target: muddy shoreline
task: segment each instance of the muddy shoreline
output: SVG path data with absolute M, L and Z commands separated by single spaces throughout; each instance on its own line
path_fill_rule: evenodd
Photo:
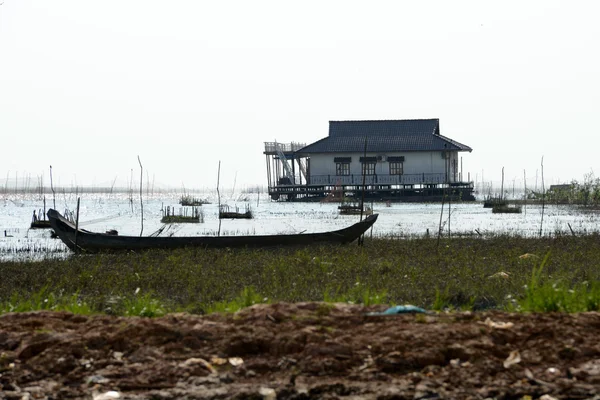
M 501 312 L 368 316 L 368 312 L 383 310 L 385 306 L 365 307 L 343 304 L 311 303 L 281 303 L 254 306 L 233 314 L 214 314 L 203 316 L 176 314 L 154 319 L 105 316 L 83 316 L 59 312 L 12 313 L 0 315 L 0 391 L 6 399 L 37 398 L 87 398 L 110 391 L 117 392 L 123 398 L 141 399 L 218 398 L 302 399 L 315 398 L 389 399 L 460 398 L 520 398 L 524 396 L 555 398 L 594 398 L 600 391 L 600 314 L 595 312 L 576 314 L 513 314 Z

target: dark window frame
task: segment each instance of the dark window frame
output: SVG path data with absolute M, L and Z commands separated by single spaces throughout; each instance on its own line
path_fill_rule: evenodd
M 389 174 L 392 175 L 403 175 L 403 162 L 397 161 L 391 161 L 393 162 L 389 162 Z
M 336 176 L 349 176 L 350 174 L 350 163 L 348 162 L 336 162 Z
M 376 161 L 374 162 L 366 161 L 368 162 L 362 162 L 362 173 L 366 176 L 368 176 L 375 175 L 376 167 Z

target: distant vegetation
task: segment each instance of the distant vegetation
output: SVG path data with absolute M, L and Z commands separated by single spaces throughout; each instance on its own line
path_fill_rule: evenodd
M 365 304 L 411 304 L 435 310 L 448 309 L 504 309 L 520 311 L 600 311 L 600 271 L 597 266 L 600 258 L 599 236 L 595 234 L 581 237 L 528 238 L 509 236 L 498 236 L 486 239 L 470 238 L 437 239 L 433 238 L 367 240 L 364 246 L 320 247 L 298 250 L 205 250 L 153 251 L 137 253 L 72 256 L 65 260 L 49 259 L 38 262 L 0 262 L 0 312 L 48 309 L 88 313 L 154 316 L 177 311 L 204 313 L 216 311 L 234 311 L 255 303 L 311 301 L 346 302 Z
M 592 207 L 596 207 L 600 206 L 600 178 L 596 178 L 592 171 L 584 177 L 584 181 L 580 182 L 573 180 L 570 184 L 560 185 L 553 185 L 545 192 L 545 200 L 550 203 L 559 204 L 571 204 Z M 542 193 L 530 192 L 528 196 L 529 199 L 542 199 Z

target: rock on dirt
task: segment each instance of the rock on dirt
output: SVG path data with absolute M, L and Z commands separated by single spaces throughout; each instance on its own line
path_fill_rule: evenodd
M 254 306 L 233 314 L 214 314 L 203 316 L 176 314 L 154 319 L 105 316 L 83 316 L 60 312 L 11 313 L 0 316 L 0 399 L 95 399 L 110 398 L 133 399 L 345 399 L 600 399 L 600 313 L 562 314 L 513 314 L 497 312 L 385 315 L 366 315 L 371 312 L 385 310 L 385 305 L 367 308 L 355 305 L 322 303 L 280 303 Z

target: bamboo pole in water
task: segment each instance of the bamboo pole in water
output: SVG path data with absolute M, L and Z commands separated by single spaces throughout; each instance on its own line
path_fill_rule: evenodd
M 220 173 L 220 168 L 221 162 L 219 159 L 218 168 L 217 186 L 218 206 L 218 210 L 219 214 L 221 210 L 220 195 L 219 189 Z M 221 219 L 219 215 L 219 223 L 218 232 L 218 236 L 220 236 L 221 224 Z
M 524 216 L 526 217 L 527 196 L 526 185 L 526 171 L 524 168 L 524 204 L 523 209 L 524 207 Z
M 450 178 L 448 178 L 448 182 L 447 183 L 449 196 L 448 197 L 448 238 L 452 237 L 451 236 L 451 201 L 452 191 L 450 185 Z M 449 154 L 447 164 L 448 173 L 448 177 L 451 168 L 450 163 L 453 161 L 450 157 L 450 152 Z
M 542 205 L 541 218 L 539 236 L 542 236 L 543 228 L 543 221 L 545 205 L 545 192 L 544 183 L 543 162 L 543 157 L 542 155 L 541 164 L 541 175 L 542 195 Z
M 366 164 L 367 160 L 366 161 L 367 147 L 367 138 L 365 135 L 364 151 L 363 155 L 362 172 L 362 193 L 360 207 L 360 221 L 362 221 L 363 217 L 364 202 L 365 192 L 366 168 Z M 358 241 L 358 245 L 362 247 L 364 240 L 364 234 L 359 237 Z M 342 197 L 343 199 L 343 195 L 342 193 Z
M 503 189 L 504 181 L 504 167 L 502 167 L 502 176 L 501 187 L 500 200 L 502 201 L 504 198 L 504 193 Z
M 140 194 L 141 214 L 141 227 L 140 236 L 142 236 L 143 230 L 143 204 L 142 195 L 143 191 L 142 187 L 143 177 L 143 169 L 141 161 L 139 155 L 138 156 L 138 160 L 140 167 Z
M 51 164 L 50 167 L 50 178 L 51 188 L 53 195 L 53 207 L 56 211 L 55 195 L 55 191 L 53 185 L 52 168 Z
M 80 203 L 80 199 L 79 196 L 77 200 L 76 217 L 76 228 L 74 241 L 75 249 L 76 254 L 78 251 L 78 247 L 77 243 L 78 235 L 79 217 Z
M 363 215 L 364 203 L 365 191 L 366 169 L 366 165 L 367 143 L 367 137 L 365 137 L 364 150 L 363 156 L 362 171 L 362 192 L 360 208 L 361 209 L 360 216 L 360 221 L 362 221 Z

